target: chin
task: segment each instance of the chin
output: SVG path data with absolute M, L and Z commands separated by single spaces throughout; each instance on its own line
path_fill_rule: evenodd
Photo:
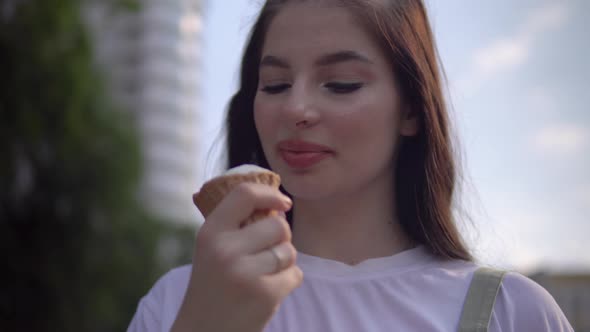
M 316 200 L 325 198 L 334 195 L 334 184 L 328 183 L 325 181 L 319 181 L 318 177 L 304 176 L 294 176 L 290 174 L 284 175 L 281 174 L 283 188 L 294 198 L 305 200 Z
M 282 187 L 292 196 L 300 199 L 309 200 L 322 199 L 336 194 L 337 190 L 336 188 L 341 186 L 340 179 L 334 171 L 328 169 L 330 165 L 324 164 L 320 164 L 308 169 L 302 170 L 296 170 L 282 163 L 276 163 L 276 161 L 271 163 L 272 170 L 279 174 L 281 178 Z

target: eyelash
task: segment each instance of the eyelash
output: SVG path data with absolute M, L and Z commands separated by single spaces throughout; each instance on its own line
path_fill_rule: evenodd
M 333 93 L 338 94 L 346 94 L 354 92 L 359 89 L 363 87 L 364 84 L 359 82 L 351 83 L 331 82 L 322 85 Z M 262 87 L 261 91 L 270 94 L 278 94 L 286 90 L 292 86 L 286 83 L 281 84 L 271 85 Z
M 268 94 L 276 94 L 280 93 L 284 91 L 290 87 L 290 84 L 283 83 L 283 84 L 268 85 L 261 88 L 262 91 L 267 93 Z
M 359 82 L 351 83 L 329 82 L 324 85 L 324 87 L 328 88 L 331 92 L 338 94 L 346 94 L 354 92 L 361 88 L 364 84 Z

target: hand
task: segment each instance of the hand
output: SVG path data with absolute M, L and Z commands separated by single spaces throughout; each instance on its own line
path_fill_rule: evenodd
M 283 195 L 279 190 L 261 184 L 243 183 L 232 190 L 209 216 L 197 234 L 192 273 L 185 297 L 172 331 L 219 331 L 228 332 L 232 331 L 257 332 L 262 331 L 284 298 L 302 283 L 303 274 L 295 264 L 296 251 L 291 242 L 291 231 L 283 216 L 273 216 L 261 219 L 242 228 L 239 226 L 257 210 L 276 210 L 280 212 L 288 211 L 292 204 L 289 198 Z

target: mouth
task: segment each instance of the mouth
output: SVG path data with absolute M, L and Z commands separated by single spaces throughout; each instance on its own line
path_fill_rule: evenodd
M 291 168 L 300 170 L 309 168 L 317 164 L 323 160 L 333 155 L 333 151 L 325 146 L 309 142 L 298 140 L 287 140 L 279 143 L 278 147 L 279 153 L 284 162 L 286 162 Z

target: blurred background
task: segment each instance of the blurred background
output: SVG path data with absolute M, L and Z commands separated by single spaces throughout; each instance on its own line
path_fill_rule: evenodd
M 0 331 L 125 331 L 140 298 L 162 274 L 174 266 L 190 263 L 194 234 L 203 219 L 191 202 L 191 195 L 207 179 L 223 170 L 223 117 L 228 100 L 236 88 L 241 51 L 262 0 L 207 1 L 203 0 L 0 0 L 0 151 L 2 155 L 0 166 Z M 465 183 L 457 200 L 469 217 L 462 221 L 465 233 L 479 261 L 523 272 L 551 291 L 577 331 L 590 331 L 590 178 L 590 94 L 586 91 L 590 86 L 590 44 L 586 35 L 589 29 L 590 2 L 583 0 L 479 0 L 426 0 L 448 80 L 448 94 L 458 137 L 462 144 Z

